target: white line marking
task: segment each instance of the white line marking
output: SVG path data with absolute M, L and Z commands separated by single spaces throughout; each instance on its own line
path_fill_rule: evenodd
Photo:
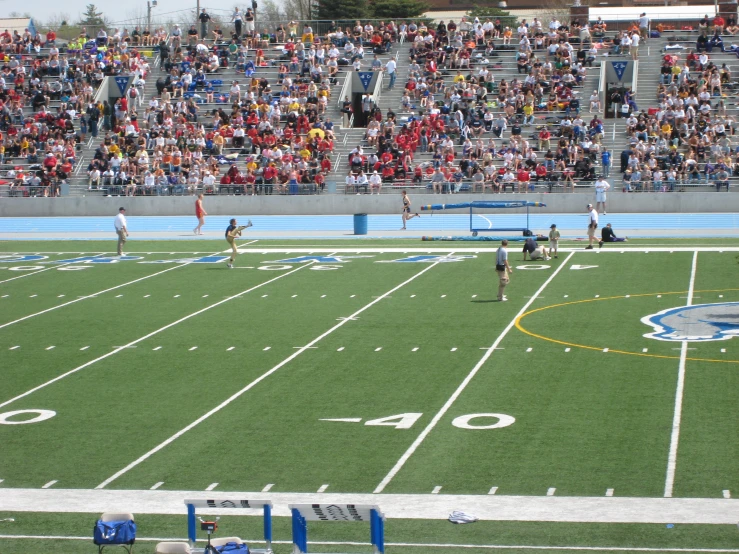
M 419 347 L 414 347 L 412 350 L 412 352 L 415 352 L 419 350 Z
M 344 349 L 343 345 L 342 347 L 340 347 L 336 350 L 339 352 L 343 351 Z
M 176 294 L 178 295 L 174 295 L 174 298 L 178 298 L 182 295 Z
M 320 421 L 339 422 L 345 422 L 358 423 L 362 421 L 362 418 L 322 418 L 318 420 Z
M 565 295 L 562 297 L 567 298 L 568 298 L 569 295 Z
M 720 351 L 722 352 L 720 353 L 725 353 L 726 351 L 725 347 L 724 349 L 723 347 Z
M 148 294 L 143 296 L 145 297 L 143 298 L 148 298 L 152 295 Z
M 89 347 L 90 346 L 85 346 L 81 348 L 80 347 L 80 351 L 84 351 L 88 349 Z
M 53 346 L 46 347 L 48 348 L 44 349 L 48 351 L 53 349 L 56 347 L 52 345 Z
M 417 296 L 414 294 L 409 296 L 411 297 L 409 298 L 414 298 Z
M 566 347 L 564 351 L 566 352 L 570 352 L 571 350 L 572 349 L 568 347 L 567 349 Z
M 210 295 L 207 294 L 205 295 L 203 295 L 202 298 L 206 298 Z
M 382 347 L 378 347 L 373 351 L 378 352 L 382 350 Z
M 1 299 L 2 298 L 6 298 L 10 296 L 6 294 L 7 295 L 2 295 Z
M 604 348 L 602 351 L 605 353 L 607 353 L 609 350 L 609 348 Z
M 347 321 L 341 321 L 314 339 L 307 345 L 289 356 L 279 363 L 193 422 L 174 434 L 164 441 L 98 485 L 95 489 L 101 489 L 143 462 L 156 453 L 183 435 L 227 406 L 294 359 L 311 347 L 343 326 Z M 434 262 L 387 292 L 383 295 L 373 300 L 350 316 L 356 317 L 399 289 L 415 280 L 439 264 L 441 262 Z M 268 283 L 310 266 L 312 262 L 308 262 L 291 271 L 281 275 L 267 282 Z M 0 409 L 5 405 L 0 404 Z M 509 327 L 513 326 L 513 321 Z M 454 254 L 452 252 L 446 255 Z
M 215 483 L 211 483 L 205 490 L 206 491 L 211 491 L 215 489 L 218 485 L 220 483 L 216 482 Z
M 121 293 L 120 295 L 116 295 L 116 299 L 117 298 L 123 297 L 123 296 Z
M 445 298 L 447 296 L 445 295 L 441 295 L 441 298 Z
M 66 295 L 63 294 L 61 294 L 56 297 L 58 298 L 62 298 Z
M 556 489 L 557 488 L 551 487 L 549 488 L 548 489 L 546 495 L 549 496 L 554 496 Z
M 275 485 L 273 484 L 267 484 L 262 490 L 261 492 L 269 492 L 272 488 Z
M 10 346 L 9 350 L 14 350 L 20 348 L 20 346 L 18 345 L 15 346 L 11 347 Z
M 600 297 L 600 295 L 596 295 L 593 297 L 598 298 Z
M 294 298 L 298 296 L 297 294 L 293 295 L 292 294 L 292 298 Z
M 478 296 L 476 295 L 472 295 L 472 298 L 476 298 Z
M 530 352 L 534 349 L 531 347 L 530 347 L 526 349 L 526 352 Z
M 608 497 L 612 497 L 614 493 L 614 489 L 612 488 L 610 488 L 606 490 L 605 496 Z
M 131 281 L 88 295 L 82 296 L 70 301 L 20 318 L 0 325 L 0 329 L 23 321 L 64 307 L 90 298 L 94 298 L 105 293 L 151 278 L 184 266 L 189 264 L 182 264 Z M 66 264 L 61 264 L 59 267 Z M 145 298 L 149 296 L 150 295 L 146 295 Z
M 494 487 L 491 487 L 488 493 L 488 495 L 495 495 L 498 489 L 498 487 L 496 486 L 492 486 Z
M 189 351 L 193 351 L 197 349 L 198 347 L 199 346 L 194 346 L 190 348 Z
M 457 351 L 457 347 L 454 347 L 449 351 L 453 352 Z
M 644 353 L 648 352 L 648 348 L 643 348 L 642 351 Z
M 39 296 L 36 294 L 32 294 L 34 295 L 30 295 L 29 298 L 33 298 Z
M 163 346 L 158 346 L 152 349 L 155 351 L 157 351 L 161 349 L 162 347 Z
M 47 271 L 66 266 L 76 262 L 68 262 L 70 263 L 59 264 L 55 264 L 50 267 L 36 271 L 31 272 L 15 277 L 0 281 L 0 284 L 31 276 Z M 104 253 L 97 253 L 92 256 L 102 256 Z
M 435 486 L 431 493 L 432 494 L 437 494 L 441 491 L 442 487 L 443 486 Z
M 724 499 L 730 499 L 731 497 L 731 495 L 730 490 L 724 490 L 722 491 Z
M 116 349 L 73 369 L 4 402 L 0 403 L 0 408 L 4 407 L 16 401 L 84 369 L 121 351 L 125 348 L 135 345 L 196 316 L 212 309 L 233 299 L 238 298 L 246 294 L 307 267 L 314 263 L 311 261 L 296 268 L 288 272 L 284 273 L 227 298 L 205 307 L 164 326 L 125 345 L 125 347 Z M 153 349 L 157 350 L 161 348 L 160 346 Z
M 722 298 L 724 297 L 724 295 L 720 295 L 717 297 Z
M 58 480 L 53 480 L 48 482 L 41 487 L 43 489 L 48 489 L 58 482 Z
M 661 295 L 657 295 L 657 298 L 661 298 L 663 296 Z
M 155 490 L 162 486 L 165 483 L 163 482 L 157 482 L 149 489 L 151 490 Z
M 327 295 L 326 296 L 325 294 L 321 296 L 321 298 L 325 298 Z
M 227 347 L 227 351 L 231 351 L 235 349 L 235 348 L 236 347 L 232 346 L 228 348 Z
M 396 463 L 390 471 L 383 479 L 373 492 L 381 493 L 390 482 L 451 407 L 492 354 L 515 324 L 517 319 L 523 314 L 553 279 L 567 264 L 574 254 L 572 251 L 565 260 L 549 277 L 536 292 L 532 298 L 527 301 L 517 314 L 509 323 L 482 357 L 430 422 Z
M 263 297 L 261 298 L 265 298 L 269 296 L 266 294 L 261 296 Z
M 317 491 L 317 493 L 322 493 L 326 491 L 329 486 L 329 484 L 322 484 Z
M 681 421 L 682 405 L 684 392 L 686 360 L 688 349 L 688 341 L 682 341 L 681 347 L 675 398 L 675 403 L 668 459 L 664 493 L 664 497 L 671 498 L 673 494 Z M 697 267 L 698 251 L 693 254 L 688 294 L 686 305 L 690 306 L 692 303 Z
M 356 297 L 356 295 L 351 295 L 350 298 L 352 298 Z
M 271 347 L 270 346 L 266 346 L 263 350 L 263 351 L 267 351 L 271 349 Z
M 625 295 L 624 298 L 630 298 L 630 295 Z

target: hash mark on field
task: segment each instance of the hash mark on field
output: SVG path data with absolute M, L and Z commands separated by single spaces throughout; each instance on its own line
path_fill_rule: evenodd
M 150 490 L 154 490 L 158 489 L 162 484 L 163 486 L 164 482 L 156 482 L 150 489 Z
M 58 298 L 62 298 L 66 295 L 62 294 L 57 296 Z
M 605 353 L 607 353 L 609 350 L 609 348 L 604 348 L 602 351 Z
M 261 296 L 263 297 L 261 298 L 265 298 L 269 296 L 266 294 Z
M 53 480 L 48 482 L 41 487 L 43 489 L 47 489 L 51 487 L 59 481 L 57 480 Z
M 546 496 L 554 496 L 556 489 L 557 488 L 551 487 L 547 490 Z
M 441 298 L 445 298 L 447 296 L 445 295 L 441 295 Z
M 606 490 L 605 496 L 608 497 L 612 497 L 614 493 L 614 489 L 612 488 L 610 488 Z
M 441 491 L 442 487 L 443 486 L 435 486 L 431 493 L 432 494 L 437 494 Z
M 492 486 L 488 493 L 488 495 L 495 495 L 498 489 L 498 487 L 496 486 L 493 487 Z
M 476 298 L 478 296 L 476 295 L 472 295 L 472 298 Z
M 206 294 L 202 296 L 202 298 L 206 298 L 210 295 Z
M 725 353 L 726 351 L 725 347 L 724 349 L 723 347 L 720 351 L 722 352 L 720 353 Z
M 419 347 L 414 347 L 412 350 L 412 352 L 415 352 L 419 350 Z
M 572 349 L 568 347 L 567 349 L 566 347 L 564 351 L 566 352 L 570 352 L 571 350 Z
M 526 352 L 530 352 L 534 349 L 532 347 L 528 347 L 530 348 L 527 348 Z
M 624 298 L 630 298 L 630 295 L 625 295 Z
M 325 294 L 321 296 L 321 298 L 325 298 L 327 295 L 326 296 Z
M 323 484 L 317 491 L 317 493 L 322 493 L 326 491 L 326 490 L 329 486 L 329 484 Z
M 345 347 L 341 346 L 343 347 L 340 347 L 336 350 L 340 352 L 344 350 Z
M 730 499 L 731 497 L 731 495 L 730 490 L 723 490 L 723 497 L 726 499 Z
M 14 350 L 20 348 L 20 346 L 18 345 L 15 346 L 11 347 L 10 346 L 9 350 Z
M 567 298 L 568 298 L 569 295 L 565 295 L 562 297 Z
M 600 295 L 596 295 L 593 297 L 598 298 L 600 297 Z
M 121 293 L 120 295 L 116 295 L 116 298 L 119 298 L 123 296 Z
M 158 346 L 152 349 L 155 351 L 157 351 L 161 349 L 162 347 L 160 346 Z
M 44 349 L 48 351 L 53 349 L 56 347 L 52 345 L 53 346 L 46 347 L 48 348 Z
M 414 294 L 409 296 L 411 297 L 409 298 L 413 298 L 417 295 Z
M 262 490 L 261 492 L 269 492 L 272 488 L 275 485 L 273 484 L 267 484 Z
M 377 347 L 375 350 L 375 352 L 381 351 L 382 349 L 382 347 Z
M 148 298 L 152 295 L 148 294 L 143 296 L 145 297 L 143 298 Z
M 662 297 L 661 293 L 660 295 L 657 295 L 657 298 L 661 298 Z
M 178 294 L 173 296 L 175 297 L 173 298 L 178 298 L 181 296 Z
M 85 346 L 81 348 L 80 347 L 80 351 L 83 351 L 88 349 L 89 347 L 90 346 Z
M 194 346 L 190 348 L 189 351 L 193 351 L 197 349 L 198 347 L 196 346 Z
M 453 352 L 457 351 L 457 347 L 454 347 L 449 351 Z
M 354 298 L 357 296 L 355 295 L 351 295 L 350 298 Z
M 228 348 L 227 347 L 227 351 L 231 351 L 235 349 L 235 348 L 236 347 L 232 346 Z
M 32 294 L 34 295 L 30 295 L 29 298 L 33 298 L 39 296 L 36 294 Z
M 263 351 L 267 351 L 271 349 L 271 346 L 266 346 L 263 350 Z
M 292 294 L 292 298 L 294 298 L 298 296 L 297 294 L 293 295 Z
M 642 351 L 643 353 L 647 353 L 648 352 L 648 348 L 643 348 Z
M 207 491 L 211 491 L 215 489 L 218 485 L 219 483 L 216 482 L 211 484 L 204 490 Z
M 722 298 L 723 298 L 724 295 L 720 295 L 717 297 Z

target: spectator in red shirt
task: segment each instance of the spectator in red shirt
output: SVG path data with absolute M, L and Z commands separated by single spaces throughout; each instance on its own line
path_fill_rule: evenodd
M 517 174 L 517 178 L 519 187 L 518 188 L 518 193 L 527 191 L 530 178 L 529 172 L 522 167 L 518 170 Z
M 725 24 L 725 20 L 719 15 L 717 15 L 714 19 L 713 21 L 714 33 L 722 34 L 724 30 Z
M 46 42 L 45 46 L 48 47 L 53 46 L 55 45 L 55 41 L 57 37 L 56 33 L 51 29 L 47 32 L 46 37 Z

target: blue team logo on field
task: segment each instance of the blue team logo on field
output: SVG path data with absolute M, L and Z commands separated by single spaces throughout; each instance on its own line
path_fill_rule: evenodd
M 670 308 L 640 319 L 643 323 L 652 327 L 654 332 L 645 334 L 644 337 L 667 341 L 709 341 L 726 340 L 739 335 L 739 302 L 726 302 L 728 303 L 705 304 Z
M 0 255 L 0 262 L 5 263 L 28 262 L 37 261 L 42 260 L 47 258 L 47 256 L 39 255 Z
M 143 259 L 142 257 L 132 256 L 122 256 L 120 257 L 116 256 L 106 257 L 84 256 L 75 258 L 60 260 L 55 260 L 55 263 L 63 264 L 80 263 L 108 264 L 117 263 L 123 261 L 134 261 Z
M 229 256 L 203 256 L 205 257 L 193 258 L 180 258 L 160 260 L 154 260 L 137 262 L 143 264 L 166 264 L 170 263 L 187 264 L 213 264 L 221 262 L 229 258 Z
M 478 256 L 472 255 L 444 256 L 435 255 L 418 255 L 394 260 L 381 260 L 377 263 L 393 263 L 397 262 L 408 263 L 434 263 L 439 262 L 443 263 L 450 262 L 459 262 L 465 259 L 475 258 Z
M 281 264 L 304 263 L 314 261 L 317 263 L 346 263 L 347 260 L 361 258 L 369 258 L 375 256 L 366 256 L 360 255 L 346 256 L 342 255 L 338 256 L 329 256 L 307 255 L 298 257 L 265 262 L 261 263 L 283 263 Z

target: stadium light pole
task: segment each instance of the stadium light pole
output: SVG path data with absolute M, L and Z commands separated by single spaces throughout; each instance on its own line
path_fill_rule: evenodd
M 158 0 L 147 0 L 147 29 L 151 34 L 151 12 L 152 8 L 157 6 L 158 2 Z

